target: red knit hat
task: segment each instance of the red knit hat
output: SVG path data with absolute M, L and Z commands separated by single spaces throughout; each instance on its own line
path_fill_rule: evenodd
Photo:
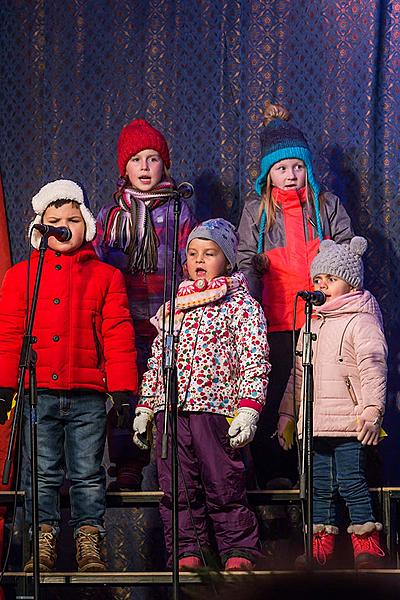
M 124 176 L 126 172 L 126 166 L 131 157 L 135 155 L 139 152 L 145 149 L 152 149 L 157 151 L 160 155 L 166 167 L 170 168 L 170 157 L 167 143 L 163 135 L 156 129 L 149 124 L 146 120 L 140 119 L 136 119 L 122 128 L 117 147 L 118 159 L 118 165 L 121 176 Z

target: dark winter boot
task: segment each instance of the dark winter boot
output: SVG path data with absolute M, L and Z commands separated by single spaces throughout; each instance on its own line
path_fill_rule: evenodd
M 106 570 L 106 567 L 101 558 L 100 551 L 100 544 L 101 542 L 100 533 L 97 527 L 87 525 L 79 528 L 75 536 L 76 546 L 76 558 L 78 565 L 78 570 L 82 572 L 101 572 Z
M 57 557 L 55 549 L 56 541 L 55 529 L 51 525 L 45 524 L 39 525 L 39 570 L 45 572 L 51 572 L 54 568 Z M 33 554 L 24 567 L 24 572 L 33 572 Z
M 148 464 L 147 453 L 145 460 L 134 459 L 125 461 L 115 465 L 116 476 L 116 480 L 110 483 L 107 489 L 108 492 L 131 491 L 140 491 L 143 477 L 142 472 L 145 466 Z

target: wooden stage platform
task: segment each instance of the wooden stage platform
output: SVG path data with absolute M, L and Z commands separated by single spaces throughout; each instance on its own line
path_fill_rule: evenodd
M 55 572 L 41 574 L 41 584 L 46 588 L 54 586 L 68 586 L 71 590 L 72 598 L 79 597 L 77 588 L 126 587 L 170 586 L 172 582 L 172 572 L 108 572 L 101 573 Z M 378 580 L 400 593 L 400 568 L 398 527 L 400 503 L 400 487 L 382 487 L 371 489 L 379 508 L 388 550 L 388 559 L 385 564 L 390 568 L 358 572 L 357 577 L 364 579 L 372 577 L 375 585 Z M 288 577 L 300 577 L 296 571 L 264 570 L 248 572 L 215 572 L 204 569 L 197 573 L 182 572 L 179 577 L 181 586 L 204 585 L 214 585 L 216 579 L 221 584 L 253 582 L 261 582 L 281 576 Z M 107 508 L 125 508 L 156 507 L 162 496 L 162 492 L 107 492 Z M 299 504 L 299 490 L 254 490 L 248 492 L 249 501 L 254 506 Z M 19 591 L 17 598 L 29 597 L 33 575 L 18 571 L 4 573 L 2 584 L 7 588 L 12 587 Z M 23 506 L 24 492 L 12 492 L 0 492 L 0 504 Z M 348 577 L 354 576 L 355 572 L 350 570 L 313 571 L 319 576 L 331 576 L 336 573 Z M 65 509 L 69 504 L 69 497 L 62 497 L 62 505 Z

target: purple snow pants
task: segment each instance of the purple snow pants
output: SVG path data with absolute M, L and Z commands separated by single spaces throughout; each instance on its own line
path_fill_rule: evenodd
M 227 433 L 229 426 L 225 416 L 208 413 L 183 412 L 178 415 L 178 451 L 180 466 L 178 470 L 179 494 L 179 556 L 200 554 L 188 507 L 183 484 L 183 477 L 186 484 L 193 519 L 201 546 L 205 548 L 210 546 L 207 521 L 211 521 L 219 553 L 223 563 L 229 556 L 243 556 L 253 560 L 260 556 L 258 527 L 255 514 L 248 507 L 246 495 L 244 465 L 239 451 L 230 447 Z M 163 412 L 158 412 L 156 416 L 157 438 L 156 453 L 160 488 L 164 493 L 160 508 L 169 560 L 171 566 L 172 538 L 171 463 L 171 446 L 169 437 L 169 451 L 167 460 L 161 459 L 161 437 L 163 425 Z

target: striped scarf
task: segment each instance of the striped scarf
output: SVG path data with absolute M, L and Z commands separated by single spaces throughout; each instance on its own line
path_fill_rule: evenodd
M 163 181 L 147 193 L 133 188 L 122 188 L 114 195 L 117 204 L 108 211 L 105 222 L 104 233 L 104 243 L 112 248 L 121 248 L 129 256 L 128 271 L 133 274 L 138 273 L 151 273 L 157 271 L 158 259 L 158 249 L 159 242 L 155 231 L 151 213 L 153 209 L 162 205 L 170 200 L 174 185 L 169 181 Z

